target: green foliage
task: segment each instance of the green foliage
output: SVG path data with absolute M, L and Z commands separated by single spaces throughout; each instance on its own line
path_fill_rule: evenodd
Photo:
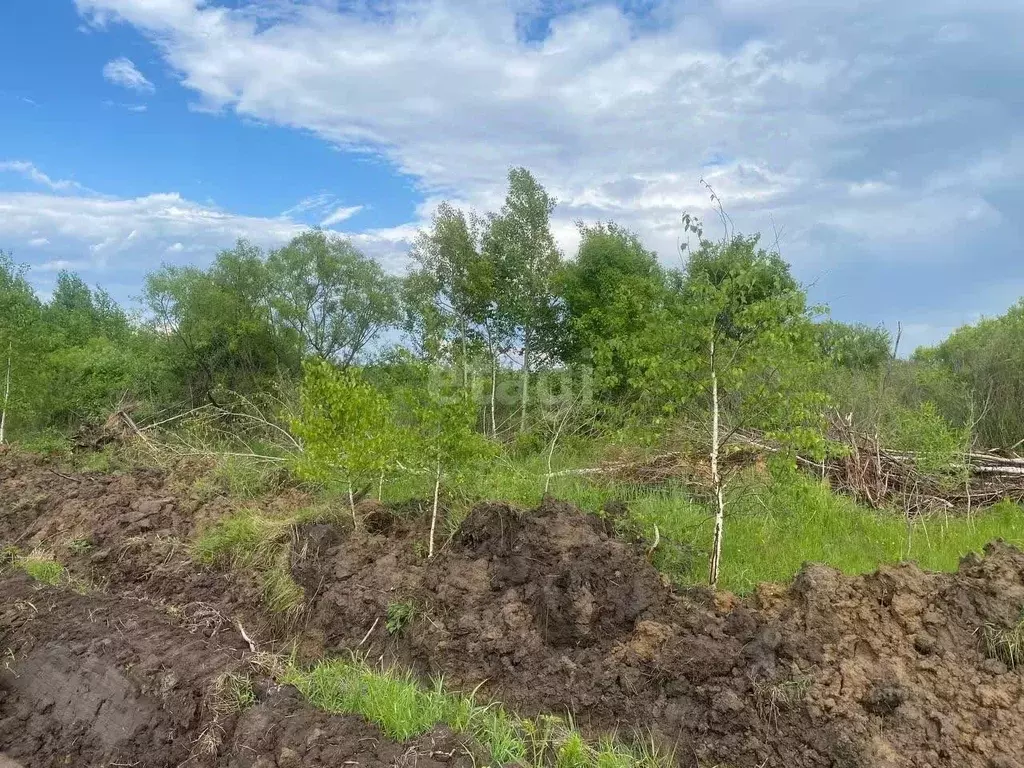
M 814 309 L 807 306 L 805 293 L 795 282 L 786 263 L 776 254 L 758 248 L 758 238 L 738 236 L 720 244 L 704 240 L 691 257 L 679 286 L 683 299 L 686 334 L 694 353 L 677 361 L 685 396 L 707 403 L 707 382 L 713 368 L 718 380 L 719 396 L 727 428 L 758 428 L 783 445 L 811 454 L 822 454 L 825 448 L 823 415 L 826 398 L 820 387 L 824 368 L 817 347 L 813 321 Z
M 299 476 L 311 481 L 323 483 L 340 480 L 349 488 L 376 481 L 381 473 L 390 468 L 397 450 L 399 437 L 394 422 L 390 404 L 381 392 L 370 385 L 359 371 L 352 369 L 340 370 L 322 360 L 305 364 L 300 416 L 292 422 L 293 433 L 302 441 L 304 450 L 296 461 L 295 469 Z
M 893 450 L 914 452 L 916 465 L 925 473 L 942 478 L 947 485 L 961 484 L 967 480 L 967 467 L 965 457 L 970 448 L 971 435 L 967 428 L 956 429 L 950 426 L 941 415 L 934 403 L 926 402 L 915 408 L 898 407 L 889 415 L 882 434 L 884 444 Z
M 415 618 L 417 613 L 416 607 L 414 603 L 410 601 L 391 602 L 387 605 L 385 627 L 389 635 L 397 635 L 402 633 L 412 622 Z
M 147 277 L 143 300 L 157 330 L 166 336 L 174 372 L 184 391 L 189 391 L 200 401 L 213 396 L 218 387 L 248 393 L 264 386 L 280 372 L 297 373 L 302 343 L 293 330 L 276 325 L 270 301 L 272 290 L 271 275 L 260 249 L 241 240 L 235 248 L 218 254 L 213 265 L 207 270 L 190 267 L 165 267 Z
M 892 341 L 889 332 L 882 327 L 872 327 L 861 324 L 850 324 L 828 320 L 816 324 L 819 345 L 826 360 L 834 366 L 840 368 L 859 371 L 878 371 L 890 360 L 892 349 Z
M 360 253 L 347 240 L 321 230 L 314 230 L 294 238 L 287 246 L 271 253 L 266 263 L 271 282 L 269 300 L 278 320 L 300 337 L 307 352 L 323 360 L 334 361 L 345 367 L 385 328 L 395 324 L 399 320 L 398 282 L 384 272 L 376 262 Z
M 644 248 L 636 235 L 609 222 L 590 227 L 580 224 L 581 241 L 575 262 L 566 265 L 559 277 L 559 292 L 564 305 L 564 329 L 561 340 L 560 357 L 570 364 L 592 364 L 598 389 L 602 394 L 620 399 L 637 397 L 641 394 L 629 386 L 644 379 L 650 357 L 658 355 L 666 327 L 673 327 L 668 313 L 672 301 L 665 276 L 654 253 Z
M 926 398 L 936 403 L 947 420 L 958 426 L 973 426 L 977 419 L 976 433 L 984 446 L 1009 448 L 1024 439 L 1024 410 L 1019 406 L 1024 400 L 1024 379 L 1019 374 L 1024 368 L 1024 298 L 1002 315 L 960 328 L 937 347 L 917 351 L 913 358 L 922 370 L 921 383 Z

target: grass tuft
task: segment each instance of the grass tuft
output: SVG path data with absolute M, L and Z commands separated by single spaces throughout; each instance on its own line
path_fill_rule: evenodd
M 219 520 L 204 531 L 192 546 L 193 557 L 198 561 L 205 564 L 229 565 L 241 568 L 269 567 L 273 564 L 283 542 L 290 533 L 291 520 L 276 520 L 261 515 L 253 510 L 244 509 Z
M 1002 661 L 1012 670 L 1024 663 L 1024 612 L 1021 616 L 1016 624 L 1008 628 L 994 625 L 986 625 L 983 629 L 983 634 L 986 654 Z
M 30 577 L 42 583 L 53 586 L 69 581 L 67 570 L 48 553 L 41 550 L 36 550 L 19 559 L 18 564 Z
M 403 601 L 389 603 L 386 610 L 386 617 L 385 626 L 389 635 L 397 635 L 404 631 L 412 622 L 415 618 L 417 612 L 415 604 L 410 601 Z
M 290 619 L 301 612 L 304 599 L 303 589 L 291 576 L 289 567 L 290 557 L 289 549 L 293 520 L 269 518 L 251 510 L 242 510 L 219 520 L 204 531 L 191 547 L 192 556 L 198 562 L 210 565 L 255 571 L 260 579 L 264 604 L 270 612 Z

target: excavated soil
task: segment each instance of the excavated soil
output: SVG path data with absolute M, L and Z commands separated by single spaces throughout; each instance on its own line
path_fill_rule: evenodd
M 472 764 L 450 734 L 439 731 L 400 746 L 386 740 L 377 728 L 355 717 L 327 715 L 310 707 L 291 689 L 258 677 L 258 668 L 247 662 L 247 647 L 240 637 L 232 644 L 225 633 L 215 643 L 187 629 L 156 607 L 106 595 L 85 595 L 31 584 L 26 576 L 4 578 L 4 601 L 0 611 L 0 637 L 8 659 L 0 675 L 0 746 L 8 757 L 26 766 L 144 766 L 156 768 L 184 766 L 223 766 L 234 768 L 365 765 L 386 767 L 410 761 L 426 768 Z M 251 676 L 255 671 L 255 705 L 239 713 L 223 707 L 223 675 Z
M 927 573 L 908 563 L 854 578 L 811 564 L 788 587 L 764 586 L 750 599 L 673 589 L 646 560 L 643 548 L 614 536 L 607 521 L 551 500 L 530 512 L 495 503 L 479 505 L 432 561 L 423 556 L 425 519 L 366 505 L 366 525 L 358 533 L 337 525 L 309 524 L 296 531 L 291 547 L 292 573 L 305 592 L 305 611 L 287 632 L 262 616 L 254 578 L 202 568 L 188 561 L 183 543 L 199 526 L 230 508 L 223 499 L 201 504 L 175 493 L 161 474 L 81 475 L 9 458 L 0 463 L 0 543 L 54 550 L 74 573 L 104 587 L 106 594 L 85 596 L 49 588 L 38 593 L 21 577 L 5 577 L 0 634 L 14 655 L 0 682 L 0 750 L 27 765 L 104 764 L 121 749 L 144 765 L 202 764 L 287 766 L 295 751 L 307 766 L 398 761 L 409 747 L 384 743 L 358 753 L 366 724 L 312 712 L 291 693 L 266 682 L 260 704 L 237 719 L 216 722 L 223 735 L 216 754 L 196 756 L 191 745 L 210 723 L 202 701 L 211 679 L 244 663 L 246 645 L 233 622 L 242 620 L 262 646 L 296 633 L 305 658 L 354 649 L 407 664 L 425 676 L 441 672 L 450 685 L 475 688 L 526 713 L 568 711 L 588 730 L 651 730 L 686 765 L 865 768 L 877 766 L 1024 767 L 1024 676 L 985 652 L 985 628 L 1012 628 L 1024 608 L 1024 554 L 996 542 L 983 557 L 968 556 L 954 574 Z M 358 734 L 340 739 L 354 755 L 342 759 L 300 751 L 310 733 L 333 733 Z M 452 751 L 448 736 L 439 734 L 411 748 L 427 762 Z M 393 635 L 386 629 L 389 606 L 413 605 L 413 621 Z M 88 539 L 83 553 L 61 542 Z

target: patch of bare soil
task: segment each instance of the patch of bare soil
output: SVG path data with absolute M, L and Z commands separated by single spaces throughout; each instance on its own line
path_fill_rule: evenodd
M 259 677 L 258 668 L 247 662 L 247 645 L 239 635 L 221 634 L 216 643 L 188 630 L 157 607 L 106 595 L 80 595 L 70 591 L 38 587 L 19 575 L 0 582 L 6 600 L 0 608 L 0 646 L 6 655 L 0 674 L 0 750 L 25 766 L 143 766 L 147 768 L 219 766 L 230 768 L 297 768 L 301 766 L 391 766 L 409 764 L 430 768 L 471 763 L 450 734 L 439 731 L 403 745 L 388 741 L 377 728 L 355 717 L 328 715 L 310 708 L 295 691 Z M 253 705 L 239 712 L 225 690 L 225 676 L 252 677 Z
M 985 627 L 1013 627 L 1024 605 L 1024 554 L 998 543 L 982 557 L 968 556 L 955 574 L 925 573 L 913 565 L 886 567 L 868 576 L 848 577 L 821 566 L 807 566 L 789 587 L 766 586 L 748 600 L 698 590 L 675 592 L 648 562 L 642 548 L 614 536 L 604 521 L 550 500 L 531 512 L 496 503 L 479 505 L 434 560 L 424 558 L 426 519 L 365 507 L 366 523 L 358 533 L 334 525 L 308 524 L 297 532 L 292 549 L 292 573 L 306 593 L 301 650 L 308 658 L 355 648 L 406 663 L 423 674 L 443 673 L 450 684 L 481 690 L 527 713 L 572 711 L 578 723 L 596 729 L 652 729 L 660 740 L 674 746 L 681 765 L 865 768 L 877 766 L 1024 768 L 1024 676 L 984 650 Z M 32 546 L 70 535 L 90 535 L 97 545 L 92 555 L 70 556 L 72 569 L 87 568 L 121 597 L 147 597 L 174 604 L 212 606 L 224 617 L 249 619 L 260 611 L 244 578 L 198 568 L 182 556 L 180 541 L 196 528 L 183 503 L 145 475 L 116 478 L 54 476 L 41 467 L 0 466 L 0 540 Z M 196 631 L 197 642 L 223 642 L 238 652 L 230 624 Z M 54 710 L 44 710 L 34 727 L 64 732 L 70 727 Z M 387 620 L 397 605 L 412 606 L 412 621 L 402 628 Z M 123 642 L 112 628 L 100 628 L 93 641 Z M 153 518 L 152 527 L 139 531 L 138 520 Z M 0 732 L 0 751 L 8 750 L 5 732 Z

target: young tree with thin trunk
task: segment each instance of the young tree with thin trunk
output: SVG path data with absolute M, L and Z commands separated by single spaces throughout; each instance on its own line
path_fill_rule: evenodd
M 392 406 L 380 391 L 367 382 L 355 369 L 340 370 L 329 363 L 318 360 L 305 363 L 300 415 L 292 423 L 292 430 L 301 442 L 303 450 L 296 460 L 296 473 L 305 479 L 329 484 L 339 481 L 347 494 L 354 527 L 359 527 L 354 497 L 354 490 L 380 482 L 381 475 L 391 467 L 400 440 L 393 416 Z
M 498 214 L 491 216 L 484 239 L 484 251 L 493 264 L 495 272 L 495 316 L 498 327 L 508 330 L 521 344 L 520 431 L 526 431 L 528 417 L 530 373 L 539 360 L 553 351 L 558 312 L 553 283 L 562 258 L 550 230 L 550 218 L 556 202 L 525 168 L 512 168 L 509 173 L 509 187 L 504 206 Z
M 436 548 L 437 529 L 440 518 L 440 500 L 443 486 L 455 487 L 487 457 L 493 453 L 494 445 L 476 430 L 476 409 L 467 392 L 458 386 L 447 383 L 447 376 L 431 376 L 429 367 L 421 367 L 416 376 L 416 382 L 398 396 L 403 401 L 398 410 L 412 415 L 414 421 L 409 427 L 415 438 L 407 443 L 411 460 L 420 470 L 432 478 L 432 504 L 430 530 L 428 540 L 428 557 L 433 558 Z
M 722 453 L 732 435 L 742 428 L 757 428 L 781 446 L 819 454 L 824 450 L 823 395 L 819 385 L 822 366 L 813 320 L 816 309 L 807 306 L 805 291 L 791 278 L 788 266 L 777 255 L 758 248 L 758 237 L 735 236 L 718 243 L 703 239 L 700 225 L 687 217 L 686 227 L 697 234 L 701 245 L 691 255 L 680 281 L 681 332 L 692 344 L 693 354 L 689 359 L 688 396 L 693 404 L 704 404 L 710 425 L 709 459 L 714 510 L 714 529 L 709 562 L 709 584 L 716 587 L 721 573 L 726 511 L 726 482 L 721 468 Z

